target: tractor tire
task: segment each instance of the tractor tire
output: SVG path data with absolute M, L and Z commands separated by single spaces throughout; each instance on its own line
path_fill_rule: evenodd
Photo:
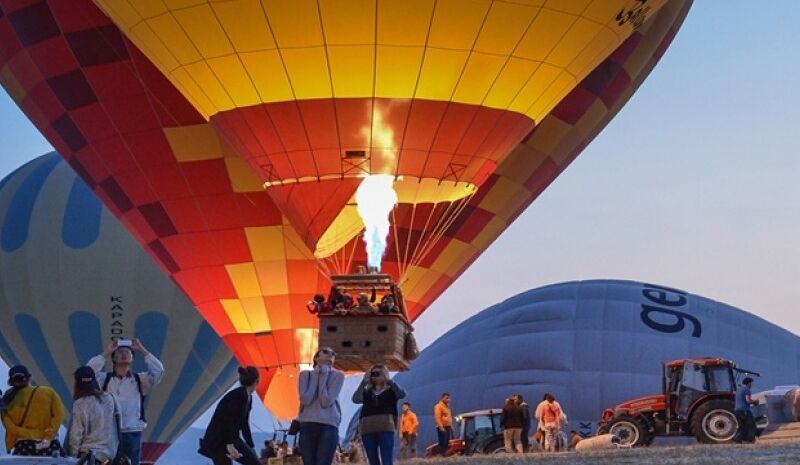
M 639 416 L 635 417 L 624 415 L 620 415 L 612 420 L 598 431 L 598 434 L 613 434 L 620 439 L 620 447 L 646 447 L 652 444 L 654 437 L 647 424 L 646 420 Z
M 697 407 L 691 418 L 691 428 L 698 442 L 706 444 L 719 444 L 731 442 L 736 434 L 738 427 L 738 422 L 734 412 L 734 404 L 732 401 L 720 399 L 712 399 Z
M 482 453 L 490 455 L 502 454 L 506 453 L 504 446 L 504 440 L 491 440 L 486 443 L 482 448 Z

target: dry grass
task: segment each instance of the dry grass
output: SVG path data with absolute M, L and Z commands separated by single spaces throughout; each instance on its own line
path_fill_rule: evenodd
M 570 452 L 547 454 L 541 453 L 527 454 L 523 456 L 506 455 L 439 458 L 426 460 L 420 459 L 404 462 L 409 465 L 415 464 L 419 462 L 432 463 L 439 465 L 523 465 L 538 464 L 549 465 L 712 465 L 795 465 L 800 463 L 800 441 L 787 441 L 750 445 L 700 445 L 644 448 L 638 449 L 620 449 L 579 454 Z

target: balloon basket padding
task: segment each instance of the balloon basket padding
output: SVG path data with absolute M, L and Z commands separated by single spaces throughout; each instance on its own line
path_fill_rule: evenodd
M 320 315 L 319 347 L 332 347 L 336 353 L 335 367 L 343 371 L 356 372 L 366 372 L 373 364 L 385 364 L 390 371 L 408 371 L 409 361 L 405 359 L 405 349 L 406 333 L 412 330 L 403 315 L 394 314 L 392 315 Z

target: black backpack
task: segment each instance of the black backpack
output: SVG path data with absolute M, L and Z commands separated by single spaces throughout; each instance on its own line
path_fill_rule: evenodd
M 145 407 L 146 397 L 143 392 L 141 383 L 141 379 L 139 374 L 134 372 L 132 375 L 135 379 L 138 391 L 140 395 L 140 415 L 139 419 L 144 422 L 146 422 L 145 411 Z M 113 375 L 108 373 L 107 373 L 102 389 L 105 393 L 106 392 L 111 379 Z

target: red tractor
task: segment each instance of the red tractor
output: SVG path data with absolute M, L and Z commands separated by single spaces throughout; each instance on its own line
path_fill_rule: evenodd
M 612 433 L 619 437 L 621 445 L 631 447 L 650 446 L 656 436 L 695 436 L 698 442 L 712 444 L 730 442 L 738 429 L 738 422 L 734 413 L 735 391 L 740 377 L 746 374 L 758 376 L 757 373 L 740 369 L 731 361 L 720 358 L 693 358 L 670 361 L 662 365 L 662 393 L 630 400 L 603 412 L 599 425 L 598 434 Z

